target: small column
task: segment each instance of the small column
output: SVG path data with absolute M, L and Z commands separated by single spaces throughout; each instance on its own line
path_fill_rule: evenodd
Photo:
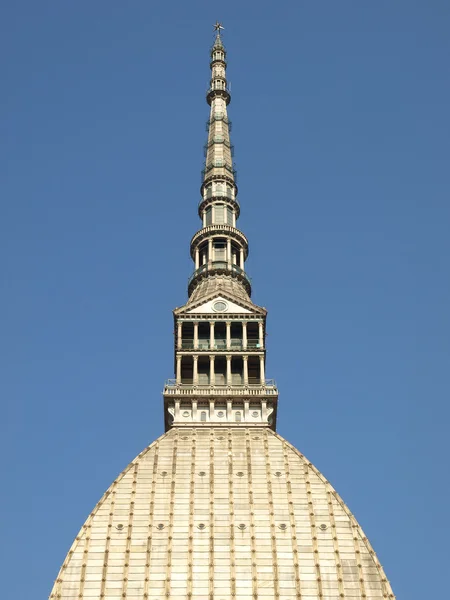
M 243 269 L 244 269 L 244 250 L 242 247 L 240 250 L 240 268 Z
M 226 382 L 227 386 L 231 386 L 232 382 L 231 381 L 231 355 L 226 355 L 227 365 Z
M 177 349 L 181 349 L 182 347 L 182 322 L 180 321 L 178 321 L 177 326 Z
M 226 323 L 226 347 L 228 351 L 231 347 L 231 323 L 232 322 L 228 321 Z
M 215 346 L 214 341 L 214 327 L 215 323 L 214 321 L 210 321 L 210 349 L 213 350 Z
M 230 422 L 232 419 L 232 400 L 227 400 L 227 422 Z
M 231 268 L 232 257 L 231 254 L 231 240 L 228 236 L 227 241 L 227 255 L 226 253 L 227 259 L 227 264 L 228 268 Z
M 193 400 L 192 403 L 192 417 L 195 422 L 197 418 L 197 400 Z
M 243 370 L 244 386 L 248 387 L 248 355 L 244 355 L 243 358 Z
M 215 355 L 211 355 L 209 356 L 210 360 L 210 386 L 214 386 L 215 384 L 215 373 L 214 369 L 215 365 Z
M 198 385 L 198 355 L 193 355 L 193 384 L 194 386 Z
M 212 238 L 209 238 L 208 243 L 208 263 L 211 267 L 212 262 L 213 248 L 213 243 Z
M 267 422 L 267 417 L 268 419 L 267 412 L 267 403 L 265 399 L 263 399 L 261 405 L 262 403 L 262 418 L 264 422 Z
M 258 324 L 259 328 L 259 346 L 261 349 L 264 348 L 264 342 L 263 327 L 263 323 L 261 320 Z
M 265 385 L 265 372 L 264 357 L 262 354 L 260 357 L 260 377 L 261 385 Z
M 199 267 L 200 266 L 199 261 L 199 250 L 197 246 L 195 249 L 194 258 L 195 256 L 195 269 L 197 270 Z
M 244 421 L 248 422 L 249 420 L 249 400 L 244 400 Z
M 215 405 L 214 400 L 211 400 L 210 398 L 209 405 L 209 420 L 211 421 L 214 419 L 215 415 Z
M 177 355 L 176 358 L 176 383 L 178 386 L 181 382 L 181 362 L 182 358 L 181 355 Z
M 175 403 L 174 420 L 175 422 L 179 420 L 180 406 L 180 400 L 176 398 Z
M 194 338 L 193 342 L 194 348 L 196 351 L 198 348 L 198 323 L 196 320 L 194 323 Z
M 247 321 L 242 321 L 242 334 L 243 350 L 247 350 Z

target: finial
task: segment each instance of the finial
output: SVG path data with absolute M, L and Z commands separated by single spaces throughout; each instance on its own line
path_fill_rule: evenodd
M 214 27 L 214 31 L 217 32 L 217 35 L 220 36 L 220 31 L 224 29 L 223 25 L 218 21 L 216 21 L 216 23 L 212 26 Z

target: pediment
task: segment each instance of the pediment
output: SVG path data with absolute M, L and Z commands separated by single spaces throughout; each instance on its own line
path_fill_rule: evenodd
M 240 314 L 250 314 L 252 311 L 235 302 L 228 299 L 221 295 L 219 295 L 202 303 L 199 305 L 185 312 L 188 314 L 200 314 L 198 313 L 207 314 L 225 313 Z
M 250 314 L 266 315 L 267 310 L 250 302 L 241 301 L 238 299 L 220 291 L 205 297 L 193 304 L 188 303 L 182 307 L 175 309 L 174 314 L 178 316 L 182 314 Z M 222 307 L 216 304 L 221 302 L 225 305 Z

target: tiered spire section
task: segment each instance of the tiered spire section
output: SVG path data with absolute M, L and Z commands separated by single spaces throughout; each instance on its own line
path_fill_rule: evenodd
M 199 213 L 202 225 L 191 241 L 191 256 L 194 262 L 194 272 L 189 280 L 187 304 L 174 311 L 175 331 L 175 379 L 168 381 L 164 389 L 165 419 L 166 428 L 189 426 L 267 426 L 275 429 L 278 392 L 274 382 L 265 378 L 265 327 L 267 311 L 250 301 L 251 283 L 244 269 L 249 250 L 247 239 L 236 225 L 240 213 L 234 167 L 232 162 L 233 150 L 230 140 L 231 124 L 228 119 L 227 108 L 231 98 L 226 76 L 226 52 L 220 34 L 221 24 L 216 24 L 217 35 L 210 52 L 211 79 L 206 98 L 211 108 L 207 126 L 208 138 L 205 148 L 205 164 L 203 172 Z
M 230 131 L 231 125 L 227 113 L 227 106 L 231 99 L 226 73 L 226 51 L 219 32 L 211 49 L 210 56 L 211 79 L 207 93 L 207 101 L 210 106 L 210 117 L 207 123 L 208 137 L 205 147 L 205 165 L 202 173 L 201 200 L 199 207 L 199 214 L 203 226 L 191 240 L 191 255 L 195 264 L 195 270 L 189 282 L 189 296 L 207 277 L 225 273 L 240 283 L 243 293 L 250 296 L 251 292 L 250 280 L 245 272 L 245 261 L 248 255 L 248 243 L 246 238 L 236 225 L 240 213 L 237 195 L 236 175 L 233 163 L 233 147 L 230 140 Z

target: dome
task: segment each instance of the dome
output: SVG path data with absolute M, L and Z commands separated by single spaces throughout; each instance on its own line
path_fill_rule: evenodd
M 51 599 L 78 600 L 82 599 L 129 600 L 159 599 L 214 600 L 346 600 L 394 598 L 390 585 L 368 540 L 348 508 L 322 474 L 293 446 L 267 427 L 179 427 L 171 429 L 143 451 L 121 474 L 105 493 L 86 521 L 67 555 L 51 594 Z

